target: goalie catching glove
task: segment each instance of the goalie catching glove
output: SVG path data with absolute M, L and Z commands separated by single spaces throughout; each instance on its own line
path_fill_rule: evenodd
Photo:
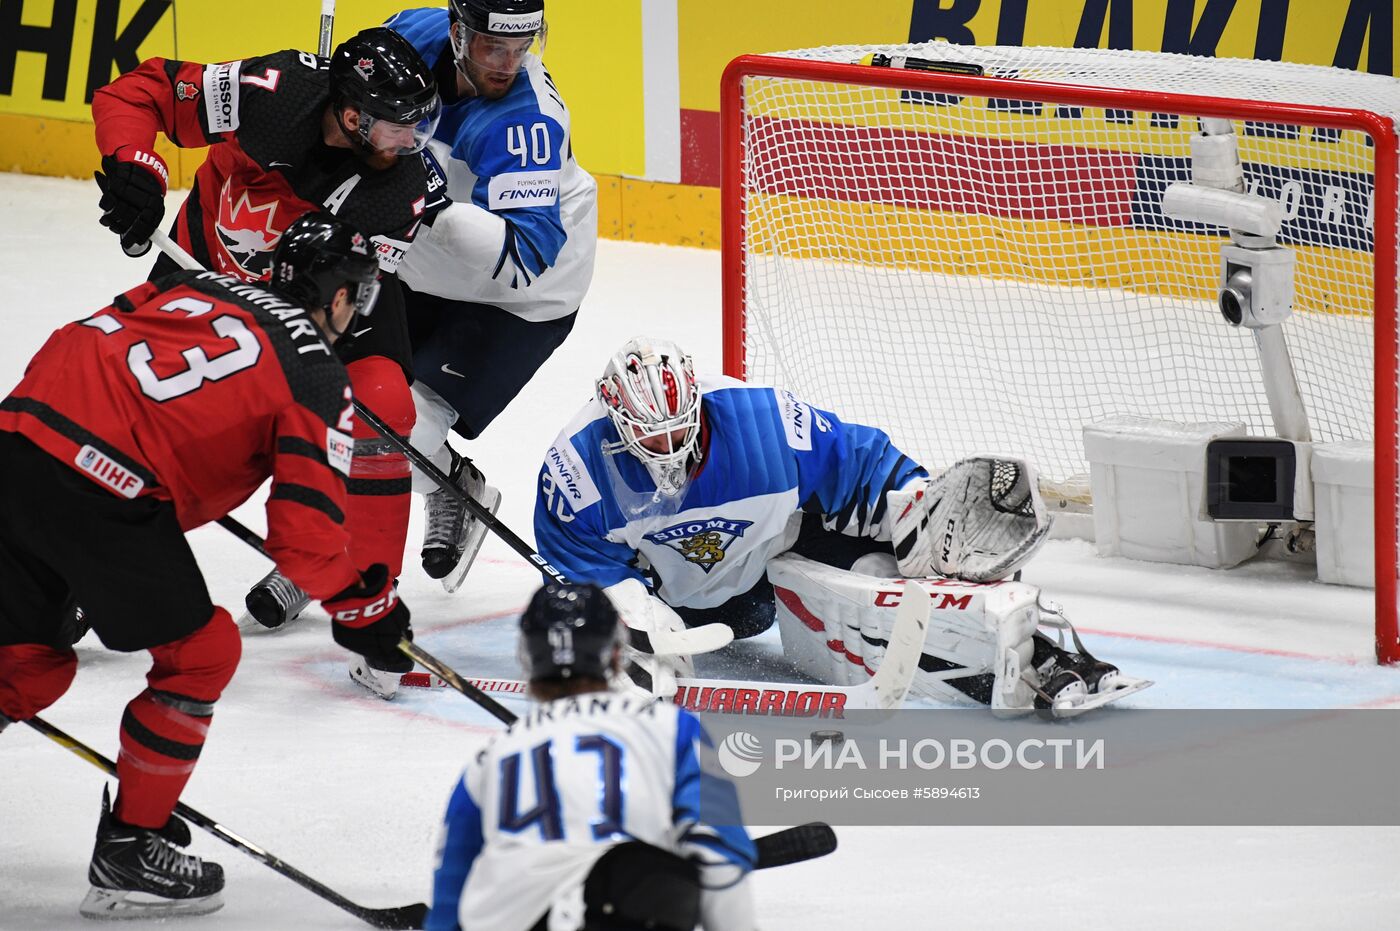
M 1038 490 L 1034 470 L 1022 460 L 976 457 L 962 460 L 935 478 L 916 480 L 886 495 L 891 540 L 901 576 L 911 577 L 941 576 L 979 582 L 1005 579 L 1031 558 L 1046 538 L 1051 524 Z
M 671 698 L 677 690 L 676 678 L 694 676 L 693 655 L 719 649 L 733 640 L 733 629 L 717 622 L 689 629 L 672 608 L 650 593 L 639 579 L 627 579 L 604 589 L 628 629 L 628 642 L 624 649 L 624 667 L 635 684 L 658 697 Z

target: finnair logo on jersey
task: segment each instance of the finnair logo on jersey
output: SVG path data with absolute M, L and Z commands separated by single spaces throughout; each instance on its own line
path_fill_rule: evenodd
M 83 445 L 74 460 L 78 468 L 124 497 L 131 499 L 136 497 L 144 486 L 144 481 L 135 475 L 128 469 L 114 462 L 98 450 L 90 445 Z
M 543 25 L 543 10 L 531 13 L 514 14 L 493 12 L 489 14 L 488 23 L 488 32 L 502 35 L 524 35 L 539 32 Z
M 730 545 L 753 525 L 753 521 L 738 521 L 717 517 L 704 520 L 688 521 L 645 535 L 645 539 L 659 546 L 668 546 L 680 554 L 686 561 L 698 566 L 707 573 L 722 562 Z
M 488 205 L 491 210 L 504 210 L 530 206 L 548 206 L 558 203 L 560 189 L 557 171 L 534 171 L 530 172 L 511 172 L 493 176 L 488 185 Z
M 552 446 L 546 454 L 546 471 L 541 493 L 547 495 L 550 508 L 563 518 L 566 512 L 577 512 L 601 500 L 599 491 L 581 462 L 573 444 L 567 441 L 562 444 Z M 557 494 L 568 508 L 556 507 L 554 499 Z
M 830 423 L 808 405 L 796 398 L 791 392 L 780 389 L 773 389 L 780 410 L 788 442 L 791 448 L 798 450 L 812 450 L 812 429 L 827 433 L 831 428 Z

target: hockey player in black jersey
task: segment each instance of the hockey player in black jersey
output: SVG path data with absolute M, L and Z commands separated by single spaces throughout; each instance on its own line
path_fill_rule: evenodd
M 441 112 L 433 75 L 410 45 L 392 30 L 374 27 L 349 38 L 327 60 L 295 49 L 214 65 L 154 58 L 95 93 L 93 114 L 102 161 L 103 223 L 119 235 L 126 251 L 140 255 L 161 220 L 168 171 L 152 147 L 158 132 L 182 147 L 209 147 L 209 154 L 174 222 L 172 236 L 208 268 L 250 280 L 266 279 L 271 251 L 291 219 L 316 206 L 355 224 L 371 238 L 379 259 L 383 286 L 374 319 L 357 324 L 336 349 L 348 369 L 355 396 L 403 437 L 414 424 L 409 343 L 396 272 L 407 249 L 448 201 L 443 177 L 424 150 Z M 346 522 L 353 556 L 364 564 L 385 563 L 396 578 L 401 567 L 410 503 L 410 470 L 406 458 L 357 418 L 354 427 L 355 449 Z M 255 586 L 248 598 L 249 613 L 266 626 L 279 626 L 307 606 L 307 595 L 276 571 Z M 153 269 L 153 278 L 175 267 L 164 256 Z

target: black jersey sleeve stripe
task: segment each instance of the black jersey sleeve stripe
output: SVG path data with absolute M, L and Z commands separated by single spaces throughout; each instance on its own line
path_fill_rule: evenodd
M 158 486 L 160 482 L 153 473 L 96 435 L 85 429 L 47 404 L 32 398 L 11 396 L 0 402 L 0 410 L 33 416 L 46 426 L 77 444 L 92 446 L 106 457 L 143 481 L 147 488 Z
M 392 496 L 408 494 L 412 492 L 412 481 L 409 476 L 399 478 L 350 478 L 347 484 L 348 493 L 352 495 L 369 496 Z
M 300 437 L 283 436 L 277 438 L 276 449 L 278 454 L 296 455 L 311 459 L 322 465 L 329 467 L 329 462 L 327 454 L 324 448 Z
M 291 483 L 278 483 L 269 499 L 290 501 L 316 510 L 324 514 L 337 525 L 344 524 L 344 514 L 328 495 L 316 489 L 303 485 Z

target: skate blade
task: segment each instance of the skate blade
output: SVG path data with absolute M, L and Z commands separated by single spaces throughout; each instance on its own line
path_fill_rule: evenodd
M 464 548 L 462 557 L 449 573 L 441 581 L 446 592 L 450 594 L 456 592 L 462 585 L 484 540 L 487 530 L 483 521 L 473 520 Z M 493 515 L 497 512 L 501 499 L 500 491 L 488 485 L 479 502 Z
M 357 656 L 349 663 L 349 676 L 354 682 L 380 698 L 387 701 L 395 698 L 401 677 L 399 673 L 381 672 L 371 669 L 363 658 Z
M 1091 694 L 1079 701 L 1070 702 L 1062 701 L 1056 702 L 1052 709 L 1053 716 L 1057 719 L 1071 718 L 1114 702 L 1152 686 L 1154 682 L 1150 680 L 1128 677 L 1119 675 L 1116 678 L 1118 685 L 1110 691 Z
M 170 917 L 203 915 L 219 910 L 224 904 L 220 893 L 202 897 L 185 899 L 173 899 L 136 891 L 107 889 L 93 886 L 79 907 L 80 914 L 86 918 L 96 920 L 159 920 Z

